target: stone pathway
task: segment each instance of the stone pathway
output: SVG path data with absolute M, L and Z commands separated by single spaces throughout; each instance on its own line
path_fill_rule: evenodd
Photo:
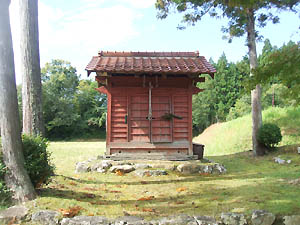
M 208 216 L 201 216 L 199 215 L 191 216 L 183 214 L 160 218 L 152 221 L 147 221 L 140 217 L 132 216 L 128 216 L 120 217 L 114 220 L 99 216 L 76 216 L 72 218 L 61 218 L 60 212 L 47 210 L 40 210 L 29 216 L 28 209 L 23 206 L 15 206 L 0 212 L 0 224 L 15 224 L 22 221 L 25 217 L 27 222 L 31 221 L 34 225 L 126 225 L 124 224 L 131 225 L 271 225 L 278 224 L 275 220 L 276 216 L 269 212 L 261 210 L 254 210 L 250 217 L 240 213 L 233 213 L 229 212 L 221 214 L 219 221 L 212 217 Z M 281 218 L 283 221 L 282 225 L 300 225 L 300 215 L 293 215 L 291 216 L 285 216 Z
M 114 173 L 118 172 L 125 173 L 130 173 L 135 171 L 134 175 L 141 176 L 157 176 L 168 175 L 168 170 L 172 171 L 176 171 L 186 175 L 191 174 L 201 174 L 205 173 L 214 174 L 223 174 L 227 171 L 225 167 L 219 163 L 215 163 L 206 159 L 202 160 L 194 160 L 182 162 L 166 161 L 137 160 L 116 161 L 103 159 L 98 159 L 94 158 L 83 162 L 78 162 L 75 167 L 75 172 L 78 173 L 96 172 L 101 173 Z

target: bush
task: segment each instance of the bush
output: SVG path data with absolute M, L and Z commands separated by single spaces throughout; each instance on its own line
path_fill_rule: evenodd
M 50 178 L 54 173 L 55 166 L 51 164 L 50 159 L 50 154 L 47 150 L 48 143 L 47 139 L 43 138 L 39 136 L 37 137 L 25 135 L 22 136 L 23 144 L 23 149 L 25 161 L 25 167 L 31 180 L 33 184 L 36 188 L 42 184 L 50 182 Z
M 258 131 L 258 141 L 262 144 L 266 146 L 268 148 L 272 148 L 279 143 L 282 139 L 281 131 L 279 127 L 275 124 L 267 123 L 265 125 L 264 123 Z
M 5 184 L 4 175 L 5 177 L 6 168 L 4 164 L 2 155 L 1 146 L 0 148 L 0 200 L 0 205 L 5 206 L 7 202 L 10 197 L 10 193 Z M 0 143 L 1 145 L 1 141 Z

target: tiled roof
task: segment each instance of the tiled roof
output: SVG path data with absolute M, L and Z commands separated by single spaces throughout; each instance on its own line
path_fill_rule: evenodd
M 216 72 L 215 68 L 209 63 L 207 61 L 203 56 L 199 56 L 199 52 L 108 52 L 100 51 L 98 56 L 94 56 L 85 69 L 89 72 L 87 73 L 96 72 L 125 73 L 158 73 L 175 74 L 173 73 L 182 74 L 204 74 L 202 73 L 212 74 Z

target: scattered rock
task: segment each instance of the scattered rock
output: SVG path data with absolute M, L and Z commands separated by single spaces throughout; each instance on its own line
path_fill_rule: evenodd
M 196 216 L 194 217 L 198 225 L 217 225 L 220 223 L 216 222 L 216 221 L 213 217 L 205 216 Z
M 135 173 L 136 175 L 141 177 L 148 176 L 155 176 L 168 175 L 168 173 L 166 171 L 162 170 L 136 170 Z
M 281 164 L 285 164 L 286 162 L 286 161 L 278 157 L 275 157 L 273 158 L 276 163 Z
M 293 161 L 290 160 L 285 161 L 289 164 Z
M 300 147 L 297 147 L 298 154 L 300 154 Z
M 188 163 L 184 163 L 186 164 L 181 164 L 177 166 L 177 170 L 182 173 L 185 174 L 194 174 L 199 172 L 201 168 L 201 166 L 196 164 Z
M 287 225 L 299 225 L 300 223 L 300 215 L 293 215 L 291 216 L 287 216 L 283 217 L 284 221 L 284 224 Z
M 272 225 L 274 223 L 275 219 L 275 215 L 272 214 L 272 213 L 264 211 L 265 210 L 256 210 L 252 212 L 251 220 L 253 225 Z
M 94 171 L 96 171 L 102 173 L 106 172 L 111 166 L 112 168 L 112 162 L 114 161 L 108 160 L 102 160 L 102 161 L 95 164 L 91 166 L 91 170 Z
M 78 173 L 85 173 L 90 171 L 90 167 L 88 166 L 86 162 L 78 162 L 76 165 L 76 167 L 75 172 Z
M 167 164 L 163 167 L 166 169 L 171 171 L 175 171 L 177 169 L 177 165 L 173 164 Z
M 91 171 L 97 171 L 97 169 L 101 167 L 101 163 L 97 163 L 91 166 Z
M 243 214 L 235 213 L 222 213 L 221 215 L 221 219 L 224 224 L 227 225 L 246 225 L 247 223 L 247 222 L 244 215 Z
M 135 170 L 134 166 L 130 165 L 115 165 L 117 166 L 113 166 L 110 168 L 110 172 L 114 173 L 115 172 L 118 170 L 124 173 L 129 173 Z
M 70 218 L 66 218 L 62 219 L 61 224 L 62 225 L 108 225 L 112 223 L 106 219 L 108 218 L 97 216 L 75 216 L 77 217 Z
M 15 219 L 17 220 L 21 220 L 25 218 L 26 217 L 28 213 L 28 209 L 24 206 L 20 206 L 22 205 L 18 206 L 14 206 L 9 208 L 2 211 L 0 211 L 0 224 L 6 224 Z
M 123 216 L 125 217 L 121 217 L 117 218 L 114 224 L 115 225 L 121 225 L 125 224 L 130 225 L 150 225 L 150 223 L 145 221 L 144 220 L 143 218 L 134 216 Z
M 213 171 L 213 166 L 211 165 L 202 165 L 200 170 L 199 173 L 212 173 Z
M 300 178 L 292 180 L 291 180 L 287 183 L 294 185 L 300 185 Z
M 168 225 L 198 225 L 197 222 L 194 217 L 189 216 L 184 214 L 182 214 L 182 215 L 166 217 L 159 219 L 161 220 L 156 221 L 156 223 L 151 221 L 151 224 Z
M 60 215 L 59 213 L 55 211 L 46 210 L 42 210 L 33 214 L 31 218 L 33 220 L 31 221 L 37 222 L 44 225 L 57 225 L 59 220 L 58 219 Z
M 136 170 L 141 169 L 147 169 L 153 167 L 147 164 L 135 164 L 134 166 Z
M 215 164 L 214 164 L 212 173 L 221 174 L 223 174 L 227 172 L 226 168 L 222 165 L 217 163 Z
M 106 173 L 108 171 L 106 169 L 98 168 L 96 171 L 96 172 L 101 173 Z

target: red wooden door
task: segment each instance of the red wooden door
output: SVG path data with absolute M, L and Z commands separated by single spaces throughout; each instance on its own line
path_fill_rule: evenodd
M 153 91 L 150 99 L 149 94 L 145 94 L 135 95 L 130 96 L 130 113 L 129 117 L 130 141 L 147 142 L 151 142 L 155 143 L 162 142 L 172 142 L 172 120 L 166 120 L 162 117 L 167 113 L 171 113 L 171 97 L 166 95 L 162 95 L 161 93 Z M 149 100 L 151 101 L 151 108 L 149 111 Z M 149 114 L 152 114 L 152 116 L 149 120 Z
M 171 113 L 171 100 L 170 96 L 156 95 L 154 90 L 152 98 L 152 115 L 153 119 L 151 121 L 151 141 L 154 142 L 172 142 L 172 120 L 167 120 L 162 117 L 166 114 L 167 114 Z
M 149 98 L 147 94 L 143 94 L 145 95 L 134 95 L 130 96 L 130 113 L 129 117 L 130 129 L 130 141 L 146 142 L 150 142 L 150 123 L 148 119 L 149 107 Z

